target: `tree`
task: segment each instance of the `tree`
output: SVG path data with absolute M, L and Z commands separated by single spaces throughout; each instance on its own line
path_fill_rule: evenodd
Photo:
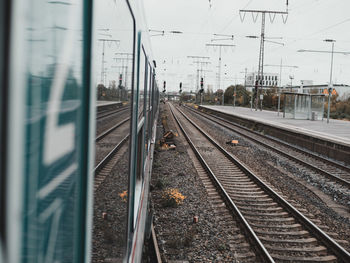
M 244 86 L 240 85 L 236 85 L 236 105 L 240 106 L 244 106 L 249 105 L 250 97 L 250 92 L 248 92 Z M 225 91 L 224 97 L 225 103 L 226 104 L 233 104 L 233 97 L 235 89 L 235 87 L 234 85 L 230 85 Z

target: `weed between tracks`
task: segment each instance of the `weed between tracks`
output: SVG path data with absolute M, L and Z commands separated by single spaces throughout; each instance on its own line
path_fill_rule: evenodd
M 178 189 L 170 188 L 165 190 L 164 191 L 162 195 L 163 203 L 164 208 L 165 207 L 177 207 L 182 204 L 184 200 L 186 197 L 180 193 Z

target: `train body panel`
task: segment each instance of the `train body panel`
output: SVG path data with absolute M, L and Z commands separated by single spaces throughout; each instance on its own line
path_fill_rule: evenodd
M 124 186 L 128 193 L 127 209 L 125 222 L 124 250 L 119 259 L 125 262 L 141 262 L 144 235 L 147 230 L 150 173 L 151 173 L 159 95 L 155 77 L 155 68 L 147 29 L 142 8 L 142 1 L 90 1 L 86 0 L 56 1 L 13 0 L 0 5 L 3 22 L 0 28 L 1 87 L 0 112 L 1 144 L 0 173 L 0 262 L 91 262 L 92 221 L 95 148 L 96 99 L 112 98 L 131 105 L 130 135 L 127 179 Z M 113 72 L 113 61 L 119 69 Z M 116 90 L 113 86 L 119 81 L 119 85 Z

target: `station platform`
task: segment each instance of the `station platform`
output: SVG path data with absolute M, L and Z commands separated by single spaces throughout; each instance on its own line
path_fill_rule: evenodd
M 304 120 L 299 120 L 288 118 L 283 118 L 283 114 L 281 111 L 278 117 L 277 112 L 273 111 L 260 110 L 256 111 L 249 108 L 240 107 L 224 106 L 201 106 L 205 107 L 226 113 L 239 116 L 245 118 L 271 125 L 294 130 L 300 133 L 304 133 L 310 135 L 321 137 L 328 140 L 328 139 L 349 144 L 350 147 L 350 121 L 334 120 L 330 119 L 328 125 L 326 117 L 323 121 L 317 120 L 318 121 Z
M 350 121 L 335 120 L 331 119 L 327 125 L 327 119 L 314 121 L 308 120 L 300 120 L 288 118 L 283 118 L 283 111 L 278 116 L 277 112 L 273 111 L 260 110 L 256 111 L 249 108 L 228 106 L 216 106 L 202 105 L 198 108 L 208 109 L 207 110 L 221 113 L 229 117 L 241 125 L 256 129 L 257 130 L 262 130 L 267 134 L 311 150 L 345 162 L 349 162 L 350 150 Z
M 113 110 L 121 107 L 122 105 L 123 107 L 123 102 L 119 101 L 103 101 L 97 100 L 96 107 L 98 112 L 105 110 Z
M 118 104 L 119 105 L 123 102 L 119 101 L 103 101 L 97 100 L 97 107 L 108 105 Z

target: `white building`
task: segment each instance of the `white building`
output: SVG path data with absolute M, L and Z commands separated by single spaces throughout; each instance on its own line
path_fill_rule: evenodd
M 274 73 L 265 73 L 264 72 L 263 77 L 258 83 L 259 87 L 261 86 L 264 88 L 268 88 L 277 87 L 279 84 L 279 78 L 278 74 Z M 248 73 L 246 76 L 246 82 L 245 80 L 246 87 L 255 87 L 256 84 L 258 80 L 258 73 L 256 72 L 252 72 L 254 73 Z

